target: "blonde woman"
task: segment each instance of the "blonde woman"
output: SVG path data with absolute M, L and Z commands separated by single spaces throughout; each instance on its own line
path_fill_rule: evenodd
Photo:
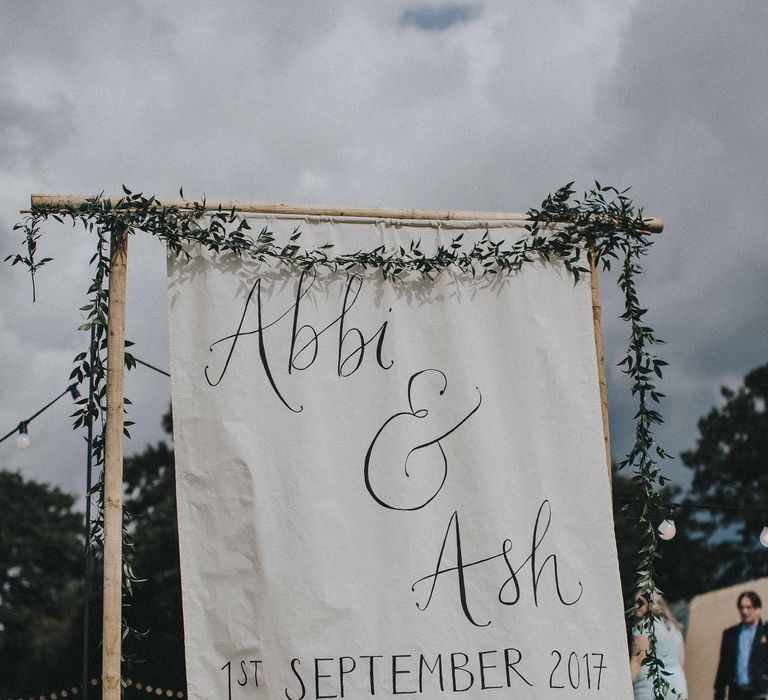
M 680 626 L 670 610 L 667 603 L 661 595 L 655 594 L 653 598 L 653 612 L 657 618 L 653 624 L 656 640 L 656 656 L 664 663 L 664 678 L 669 684 L 670 689 L 664 699 L 673 700 L 677 698 L 687 698 L 687 685 L 683 669 L 684 663 L 684 645 Z M 643 619 L 648 609 L 647 599 L 637 593 L 635 600 L 632 655 L 630 665 L 635 700 L 653 700 L 653 682 L 648 676 L 647 666 L 642 665 L 649 648 L 649 641 L 647 624 Z

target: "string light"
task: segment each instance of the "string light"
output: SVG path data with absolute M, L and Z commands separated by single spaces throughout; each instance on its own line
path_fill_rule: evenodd
M 665 541 L 668 541 L 674 538 L 677 533 L 675 522 L 675 514 L 678 508 L 677 504 L 672 503 L 668 505 L 666 517 L 658 526 L 658 532 L 659 538 Z
M 142 690 L 148 695 L 161 696 L 181 700 L 187 696 L 183 691 L 176 691 L 146 684 L 126 677 L 123 681 L 126 687 L 132 687 L 137 690 Z M 55 700 L 71 698 L 80 694 L 83 686 L 71 686 L 73 687 L 63 689 L 58 692 L 51 692 L 43 694 L 16 696 L 7 698 L 7 700 Z M 95 687 L 99 685 L 100 680 L 97 678 L 91 678 L 89 682 L 91 686 Z M 5 698 L 0 698 L 0 700 L 5 700 Z
M 28 432 L 28 424 L 68 393 L 69 393 L 74 401 L 81 397 L 76 384 L 71 384 L 60 394 L 27 419 L 23 420 L 12 430 L 1 438 L 0 443 L 18 433 L 16 440 L 16 444 L 19 449 L 27 449 L 30 445 L 30 438 Z
M 675 537 L 677 530 L 673 515 L 674 511 L 680 508 L 690 508 L 708 510 L 715 510 L 750 514 L 758 511 L 728 506 L 709 504 L 689 504 L 671 503 L 668 515 L 659 525 L 657 531 L 661 540 L 669 541 Z M 63 392 L 26 420 L 20 422 L 16 428 L 0 438 L 0 443 L 17 433 L 16 444 L 19 449 L 27 449 L 30 445 L 30 439 L 28 431 L 28 424 L 69 392 L 74 401 L 81 397 L 76 384 L 71 384 Z M 133 686 L 137 690 L 143 689 L 148 693 L 181 699 L 185 697 L 184 693 L 180 691 L 165 690 L 138 682 L 129 678 L 124 680 L 127 687 Z M 82 687 L 72 687 L 69 692 L 65 689 L 58 694 L 54 693 L 39 696 L 40 700 L 46 700 L 60 697 L 67 698 L 69 694 L 76 695 L 81 691 Z M 166 376 L 170 377 L 169 373 L 139 359 L 134 357 L 133 361 Z M 762 546 L 768 548 L 768 525 L 764 525 L 759 536 L 759 541 Z M 626 504 L 637 503 L 636 499 L 616 496 L 615 500 Z M 99 682 L 97 678 L 91 678 L 90 685 L 97 686 Z M 87 403 L 83 402 L 82 406 L 77 406 L 82 410 L 87 410 Z M 766 511 L 759 511 L 765 518 Z M 33 696 L 29 700 L 36 700 Z
M 677 529 L 675 521 L 675 513 L 682 509 L 688 509 L 725 512 L 734 514 L 738 516 L 759 516 L 763 518 L 764 526 L 759 537 L 759 543 L 768 549 L 768 512 L 764 509 L 750 509 L 733 506 L 714 504 L 682 503 L 669 503 L 665 518 L 658 525 L 657 532 L 660 539 L 667 541 L 673 539 L 677 533 Z M 640 503 L 637 499 L 620 496 L 614 496 L 614 501 L 626 506 Z
M 670 540 L 674 538 L 677 532 L 676 527 L 674 520 L 668 519 L 664 519 L 658 527 L 658 534 L 661 539 L 666 541 Z
M 21 449 L 25 449 L 29 448 L 30 444 L 30 440 L 27 429 L 27 423 L 22 421 L 17 428 L 18 432 L 16 439 L 16 444 L 17 448 Z
M 27 449 L 30 443 L 28 426 L 31 422 L 63 397 L 70 393 L 78 411 L 84 412 L 88 410 L 88 399 L 80 400 L 80 393 L 77 388 L 77 384 L 70 384 L 66 389 L 35 413 L 25 420 L 21 421 L 15 428 L 0 438 L 1 443 L 16 434 L 16 446 L 20 449 Z M 83 684 L 79 687 L 73 687 L 69 692 L 65 689 L 58 693 L 51 693 L 39 696 L 39 700 L 56 700 L 78 694 L 82 691 L 84 699 L 88 692 L 88 686 L 97 686 L 99 682 L 97 678 L 91 678 L 89 683 L 84 682 L 88 677 L 88 669 L 86 660 L 83 670 Z M 139 364 L 167 377 L 171 377 L 169 373 L 132 355 L 126 354 L 126 366 L 130 369 Z M 184 698 L 184 693 L 180 691 L 166 690 L 155 687 L 154 694 L 169 697 Z M 88 648 L 88 628 L 87 623 L 84 627 L 84 648 Z M 153 692 L 152 686 L 145 686 L 148 692 Z M 127 679 L 126 685 L 130 686 L 134 681 Z M 140 689 L 143 684 L 137 683 L 133 686 Z M 88 452 L 90 460 L 90 434 L 88 440 L 89 448 Z M 93 384 L 89 393 L 93 392 Z M 33 696 L 28 700 L 36 700 Z M 26 698 L 20 698 L 16 700 L 26 700 Z M 88 514 L 89 501 L 86 510 Z M 87 654 L 83 657 L 87 660 Z
M 86 400 L 79 402 L 77 401 L 81 396 L 76 384 L 71 384 L 60 394 L 27 419 L 23 420 L 12 430 L 1 438 L 0 436 L 0 443 L 16 434 L 16 444 L 19 449 L 27 449 L 30 445 L 30 438 L 28 430 L 28 424 L 42 413 L 53 405 L 68 393 L 77 404 L 78 410 L 83 411 L 87 410 L 88 404 Z M 139 364 L 148 368 L 165 376 L 170 377 L 168 372 L 152 365 L 138 358 L 131 356 L 131 360 L 134 364 Z

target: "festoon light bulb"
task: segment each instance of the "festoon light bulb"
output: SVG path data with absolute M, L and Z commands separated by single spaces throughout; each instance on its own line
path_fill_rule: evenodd
M 760 534 L 759 538 L 760 544 L 764 547 L 768 548 L 768 526 L 764 526 Z
M 22 449 L 27 449 L 30 445 L 30 439 L 27 431 L 27 427 L 26 423 L 19 424 L 18 433 L 16 439 L 17 448 Z
M 668 519 L 664 519 L 658 527 L 658 531 L 659 537 L 663 540 L 668 541 L 675 537 L 676 533 L 676 526 L 674 520 Z

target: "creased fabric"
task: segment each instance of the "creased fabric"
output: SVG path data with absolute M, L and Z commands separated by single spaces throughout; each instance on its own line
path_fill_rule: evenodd
M 379 272 L 303 273 L 283 267 L 254 266 L 190 249 L 192 263 L 169 262 L 173 411 L 189 696 L 194 700 L 217 698 L 361 698 L 394 696 L 488 698 L 632 697 L 604 450 L 588 277 L 576 284 L 561 264 L 533 262 L 514 275 L 479 277 L 444 270 L 433 282 L 417 277 L 385 282 Z M 268 224 L 284 242 L 300 227 L 302 246 L 332 243 L 334 253 L 409 245 L 415 239 L 427 255 L 462 231 L 464 246 L 486 233 L 483 225 L 375 221 L 252 217 L 255 231 Z M 514 241 L 525 232 L 513 225 L 489 230 L 493 240 Z

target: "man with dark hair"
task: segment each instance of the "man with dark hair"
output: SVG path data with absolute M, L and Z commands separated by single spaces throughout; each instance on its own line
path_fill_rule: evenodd
M 752 590 L 740 594 L 737 600 L 737 605 L 741 618 L 741 623 L 724 631 L 722 638 L 719 663 L 715 683 L 715 700 L 724 700 L 726 688 L 728 689 L 728 700 L 749 700 L 768 699 L 768 623 L 761 621 L 762 602 L 759 595 Z

